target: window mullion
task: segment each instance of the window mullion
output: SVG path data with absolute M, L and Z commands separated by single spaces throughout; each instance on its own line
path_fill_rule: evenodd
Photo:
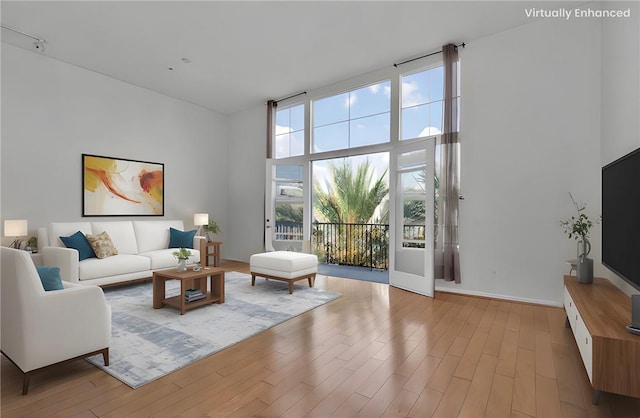
M 390 118 L 390 143 L 398 143 L 400 138 L 400 124 L 401 94 L 401 76 L 397 71 L 391 79 Z

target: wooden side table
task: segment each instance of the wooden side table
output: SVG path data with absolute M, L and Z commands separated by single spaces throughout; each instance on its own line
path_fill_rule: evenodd
M 220 247 L 223 242 L 219 242 L 202 240 L 200 242 L 200 259 L 202 267 L 211 266 L 218 267 L 220 263 Z M 209 257 L 213 257 L 213 264 L 209 264 Z M 211 248 L 213 248 L 213 252 L 208 251 Z

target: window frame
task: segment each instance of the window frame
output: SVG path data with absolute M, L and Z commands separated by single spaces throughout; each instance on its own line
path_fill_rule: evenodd
M 304 105 L 304 155 L 279 158 L 277 160 L 284 163 L 290 158 L 297 161 L 302 160 L 309 161 L 342 157 L 389 151 L 401 145 L 408 145 L 428 138 L 439 137 L 439 135 L 433 135 L 401 140 L 401 82 L 403 76 L 427 70 L 444 65 L 441 54 L 436 54 L 396 67 L 392 66 L 374 71 L 344 80 L 334 84 L 313 90 L 307 91 L 305 95 L 300 95 L 278 102 L 278 107 L 289 108 L 302 104 Z M 382 82 L 387 80 L 391 81 L 390 136 L 390 142 L 321 152 L 312 152 L 313 120 L 312 122 L 313 104 L 317 100 L 356 90 Z M 271 151 L 275 154 L 275 139 Z M 275 137 L 275 122 L 273 135 Z

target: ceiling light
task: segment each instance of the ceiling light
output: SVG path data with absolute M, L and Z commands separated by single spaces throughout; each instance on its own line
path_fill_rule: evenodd
M 181 58 L 181 59 L 184 64 L 188 64 L 192 62 L 189 58 L 184 58 L 185 57 Z

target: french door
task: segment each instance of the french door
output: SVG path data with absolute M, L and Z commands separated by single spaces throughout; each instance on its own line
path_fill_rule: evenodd
M 390 162 L 391 179 L 390 184 L 391 201 L 390 210 L 390 255 L 389 284 L 393 286 L 431 297 L 434 296 L 434 212 L 435 139 L 417 142 L 410 147 L 404 147 L 393 150 Z
M 283 250 L 309 252 L 310 218 L 308 187 L 309 181 L 309 162 L 282 162 L 281 160 L 267 159 L 266 164 L 265 229 L 265 247 L 266 251 Z

